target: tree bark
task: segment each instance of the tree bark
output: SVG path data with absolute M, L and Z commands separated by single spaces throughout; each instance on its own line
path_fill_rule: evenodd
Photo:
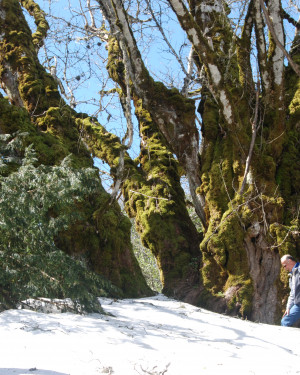
M 282 144 L 291 142 L 285 131 L 287 124 L 282 114 L 286 112 L 284 73 L 283 54 L 271 38 L 268 45 L 265 40 L 263 16 L 259 0 L 250 1 L 241 40 L 237 39 L 238 60 L 231 58 L 230 64 L 232 75 L 227 79 L 225 66 L 228 65 L 222 51 L 229 50 L 229 45 L 234 42 L 230 30 L 224 30 L 222 50 L 217 42 L 218 30 L 217 26 L 225 18 L 225 13 L 220 4 L 212 6 L 210 2 L 192 1 L 191 14 L 181 0 L 168 0 L 175 12 L 182 27 L 186 32 L 199 58 L 195 60 L 200 70 L 205 65 L 209 84 L 202 89 L 206 96 L 201 105 L 203 146 L 205 151 L 201 153 L 201 183 L 200 190 L 207 204 L 206 211 L 209 221 L 209 226 L 201 246 L 203 257 L 202 277 L 205 288 L 216 296 L 224 294 L 228 311 L 238 311 L 249 318 L 270 323 L 278 320 L 283 286 L 278 282 L 280 268 L 279 259 L 287 250 L 283 242 L 281 246 L 275 246 L 279 231 L 273 228 L 281 228 L 282 232 L 286 233 L 281 185 L 277 185 L 279 173 L 278 162 L 283 155 Z M 250 37 L 252 28 L 255 27 L 258 56 L 258 63 L 264 96 L 260 100 L 257 108 L 250 62 Z M 268 8 L 275 22 L 279 38 L 283 41 L 283 33 L 279 1 L 274 1 Z M 241 186 L 249 152 L 253 147 L 253 158 L 250 164 L 245 191 L 242 197 L 238 197 L 238 192 Z M 255 117 L 260 133 L 253 146 L 253 130 L 252 126 Z M 299 250 L 294 240 L 290 240 L 290 251 L 297 254 Z M 210 307 L 217 308 L 225 305 L 207 302 Z M 238 83 L 238 73 L 243 72 Z M 208 32 L 206 43 L 202 42 Z
M 121 178 L 123 196 L 125 200 L 125 209 L 129 216 L 135 218 L 137 230 L 140 234 L 144 245 L 150 249 L 155 256 L 160 270 L 164 293 L 181 298 L 187 294 L 199 281 L 198 267 L 201 261 L 201 254 L 199 248 L 200 238 L 188 214 L 185 203 L 185 196 L 180 183 L 179 166 L 160 131 L 158 126 L 144 106 L 142 101 L 134 93 L 133 98 L 136 116 L 139 122 L 139 128 L 141 139 L 141 149 L 139 157 L 132 162 L 127 153 L 124 158 L 124 167 Z M 83 130 L 82 134 L 87 144 L 96 156 L 106 161 L 110 165 L 113 175 L 117 169 L 122 148 L 120 141 L 110 134 L 106 134 L 101 125 L 95 122 L 91 124 L 90 118 L 82 122 Z M 119 84 L 125 95 L 127 87 L 124 81 L 125 73 L 124 74 L 125 64 L 121 67 L 122 54 L 117 41 L 111 38 L 109 48 L 109 71 L 112 78 Z
M 45 33 L 40 31 L 39 26 L 36 33 L 32 35 L 21 9 L 19 1 L 15 0 L 0 0 L 0 77 L 3 89 L 8 95 L 10 103 L 5 98 L 0 98 L 0 133 L 12 133 L 18 130 L 29 132 L 28 142 L 33 144 L 39 156 L 39 161 L 45 164 L 55 164 L 71 153 L 74 166 L 92 166 L 93 162 L 90 152 L 81 140 L 81 136 L 76 123 L 77 114 L 64 102 L 59 93 L 56 81 L 39 63 L 35 45 L 41 45 Z M 61 233 L 57 241 L 60 248 L 70 254 L 77 256 L 85 256 L 92 269 L 102 274 L 123 290 L 124 294 L 128 296 L 139 296 L 148 295 L 152 293 L 145 281 L 133 253 L 130 241 L 130 229 L 131 225 L 129 219 L 122 214 L 119 205 L 115 202 L 111 203 L 110 196 L 103 188 L 102 193 L 87 200 L 85 206 L 79 207 L 83 217 L 66 232 Z M 36 15 L 39 8 L 34 1 L 22 1 L 22 4 Z M 42 23 L 44 15 L 40 12 L 39 25 Z

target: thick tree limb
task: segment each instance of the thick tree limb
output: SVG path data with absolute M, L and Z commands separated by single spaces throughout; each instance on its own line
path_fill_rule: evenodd
M 198 155 L 198 133 L 195 124 L 195 113 L 194 102 L 181 96 L 179 93 L 169 90 L 160 84 L 156 84 L 150 76 L 143 62 L 135 40 L 129 25 L 124 8 L 120 0 L 104 1 L 98 2 L 110 24 L 112 33 L 120 43 L 124 43 L 129 64 L 127 68 L 130 76 L 135 95 L 143 100 L 143 107 L 149 111 L 154 121 L 158 124 L 161 131 L 168 143 L 171 150 L 175 153 L 186 172 L 191 185 L 190 186 L 191 194 L 195 200 L 194 203 L 204 227 L 206 226 L 206 220 L 204 210 L 204 197 L 196 194 L 196 189 L 200 186 L 201 182 L 199 174 L 200 170 Z M 123 88 L 124 82 L 118 82 Z M 116 76 L 116 80 L 120 81 L 120 77 Z M 176 99 L 176 103 L 171 98 Z
M 246 85 L 253 89 L 253 78 L 250 58 L 251 50 L 251 38 L 252 30 L 254 25 L 253 8 L 253 0 L 252 0 L 249 5 L 247 13 L 244 21 L 244 25 L 241 37 L 238 43 L 237 55 L 239 63 L 240 71 L 241 69 L 240 81 L 243 87 Z
M 256 42 L 258 58 L 258 64 L 261 76 L 263 93 L 269 92 L 271 85 L 271 80 L 267 64 L 267 49 L 264 30 L 264 24 L 260 6 L 260 0 L 254 0 L 254 14 L 256 34 Z
M 36 25 L 37 25 L 37 30 L 32 34 L 33 42 L 37 50 L 42 47 L 44 43 L 44 39 L 46 38 L 49 27 L 47 20 L 46 22 L 45 12 L 42 11 L 37 3 L 33 0 L 20 0 L 21 5 L 28 11 L 30 15 L 34 17 Z
M 223 84 L 224 78 L 224 67 L 221 66 L 218 60 L 218 53 L 214 51 L 213 42 L 205 35 L 206 31 L 201 30 L 182 0 L 168 0 L 168 1 L 175 13 L 182 27 L 186 32 L 188 37 L 192 44 L 195 51 L 198 55 L 201 62 L 205 65 L 207 74 L 211 85 L 210 90 L 213 90 L 213 96 L 217 98 L 223 113 L 225 119 L 228 124 L 232 124 L 234 121 L 233 116 L 233 109 L 229 94 L 226 89 L 225 85 Z M 206 5 L 212 12 L 216 10 L 214 7 L 210 5 Z
M 269 16 L 263 0 L 259 0 L 265 19 L 271 34 L 276 44 L 282 52 L 287 59 L 290 65 L 297 75 L 300 77 L 300 68 L 298 64 L 294 62 L 290 55 L 289 54 L 286 50 L 284 46 L 280 41 L 277 36 L 276 32 L 275 32 L 273 24 Z

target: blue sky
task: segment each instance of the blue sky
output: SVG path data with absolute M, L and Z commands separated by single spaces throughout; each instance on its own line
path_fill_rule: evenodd
M 115 88 L 115 84 L 107 78 L 106 64 L 107 53 L 104 43 L 97 38 L 85 40 L 83 32 L 84 18 L 76 13 L 79 5 L 79 1 L 71 1 L 73 12 L 70 12 L 69 1 L 65 0 L 59 1 L 38 0 L 39 5 L 50 16 L 49 21 L 54 23 L 45 44 L 47 48 L 47 56 L 52 65 L 54 61 L 53 56 L 57 55 L 57 74 L 61 79 L 66 91 L 67 86 L 71 87 L 78 103 L 75 109 L 80 112 L 96 115 L 99 121 L 106 129 L 122 138 L 126 131 L 126 122 L 119 104 L 118 94 L 102 96 L 102 107 L 100 111 L 99 104 L 102 89 L 109 90 Z M 155 80 L 162 80 L 167 77 L 166 85 L 171 84 L 181 86 L 184 79 L 179 64 L 168 51 L 168 47 L 162 40 L 158 32 L 144 24 L 143 29 L 143 38 L 141 38 L 141 31 L 136 30 L 135 35 L 146 65 Z M 168 15 L 165 9 L 161 16 L 167 24 L 166 34 L 176 50 L 184 56 L 188 55 L 190 47 L 170 8 Z M 132 108 L 132 117 L 135 130 L 133 147 L 128 151 L 133 158 L 137 157 L 139 153 L 139 143 L 138 126 L 134 114 L 134 108 Z M 95 159 L 95 164 L 100 170 L 109 171 L 109 167 L 100 160 Z M 101 12 L 96 10 L 96 26 L 101 26 Z M 104 173 L 102 180 L 104 185 L 107 189 L 111 182 Z M 66 61 L 62 58 L 68 49 L 69 55 L 67 71 L 64 71 Z M 67 23 L 56 19 L 56 17 L 63 18 L 71 23 L 76 25 L 75 29 L 71 27 L 69 29 Z M 40 52 L 41 63 L 47 61 L 43 48 Z M 88 21 L 90 15 L 86 14 Z M 67 37 L 71 39 L 66 42 Z M 51 37 L 56 38 L 55 42 Z

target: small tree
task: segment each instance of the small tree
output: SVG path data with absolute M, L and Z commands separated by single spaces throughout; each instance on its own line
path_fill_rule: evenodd
M 101 308 L 97 298 L 107 292 L 121 294 L 108 282 L 89 270 L 83 259 L 75 259 L 60 250 L 55 243 L 55 238 L 61 230 L 67 229 L 69 225 L 79 219 L 79 212 L 76 206 L 88 196 L 97 192 L 99 185 L 95 170 L 91 168 L 73 169 L 70 157 L 65 158 L 59 166 L 34 165 L 37 160 L 32 145 L 26 148 L 24 157 L 21 157 L 21 135 L 12 136 L 6 135 L 0 138 L 1 173 L 12 167 L 12 163 L 22 165 L 8 176 L 0 176 L 0 280 L 1 302 L 4 307 L 14 306 L 23 299 L 31 297 L 68 298 L 73 299 L 75 311 L 90 311 L 99 312 Z

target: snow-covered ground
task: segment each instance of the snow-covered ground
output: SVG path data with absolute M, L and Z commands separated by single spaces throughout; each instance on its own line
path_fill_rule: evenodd
M 110 374 L 123 375 L 150 374 L 183 375 L 228 374 L 232 375 L 269 374 L 275 375 L 300 374 L 300 330 L 296 328 L 288 328 L 254 323 L 213 313 L 203 309 L 158 295 L 150 298 L 121 300 L 101 299 L 101 303 L 105 311 L 114 316 L 95 314 L 82 316 L 69 313 L 57 314 L 47 314 L 24 310 L 11 310 L 0 313 L 0 375 L 24 374 L 41 375 L 81 375 Z

